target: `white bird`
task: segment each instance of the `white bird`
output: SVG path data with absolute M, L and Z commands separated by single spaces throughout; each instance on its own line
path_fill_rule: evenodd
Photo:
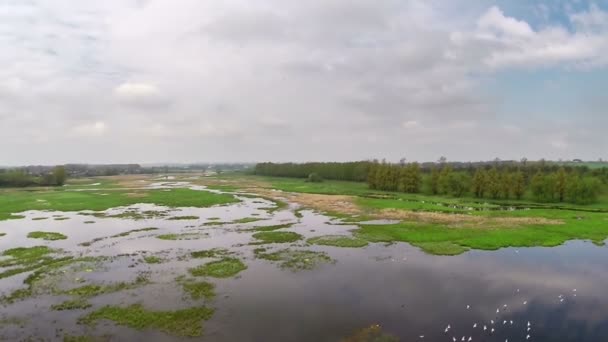
M 494 321 L 492 320 L 490 321 L 493 326 L 494 322 Z
M 454 337 L 452 338 L 453 342 L 456 342 L 458 340 Z
M 422 335 L 418 336 L 422 339 L 424 338 L 424 335 Z
M 470 336 L 467 341 L 469 342 L 472 341 L 472 337 Z
M 477 327 L 477 323 L 474 323 L 473 328 L 476 328 Z
M 485 331 L 487 330 L 487 326 L 485 324 L 483 327 L 484 332 Z
M 496 313 L 499 313 L 499 308 L 497 308 Z
M 563 302 L 564 301 L 563 297 L 561 300 L 560 298 L 560 302 Z
M 530 337 L 530 335 L 528 335 L 527 334 L 526 339 L 529 339 Z
M 577 290 L 576 288 L 571 291 L 575 292 L 577 291 Z
M 491 328 L 491 333 L 492 333 L 496 330 L 494 328 Z
M 507 304 L 504 304 L 503 307 L 506 308 L 507 306 Z
M 528 321 L 527 324 L 528 327 L 532 326 L 531 325 L 530 321 Z
M 462 337 L 461 341 L 465 341 L 465 336 L 462 336 Z
M 523 305 L 527 305 L 527 301 L 525 301 L 524 300 Z
M 513 325 L 514 321 L 513 323 L 513 320 L 510 320 L 510 324 Z
M 504 325 L 508 322 L 506 320 L 503 320 L 503 325 Z
M 528 333 L 531 329 L 529 326 L 527 329 L 527 331 Z
M 470 305 L 467 305 L 466 309 L 467 307 L 467 310 L 470 309 Z

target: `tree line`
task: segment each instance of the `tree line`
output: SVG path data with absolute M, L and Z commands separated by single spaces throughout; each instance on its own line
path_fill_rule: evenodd
M 374 161 L 342 163 L 259 163 L 254 169 L 254 174 L 272 176 L 306 178 L 313 174 L 328 179 L 368 182 L 370 189 L 411 193 L 423 193 L 431 195 L 470 196 L 482 199 L 504 200 L 529 198 L 542 203 L 563 202 L 585 204 L 595 202 L 604 184 L 608 184 L 608 168 L 592 169 L 582 166 L 560 166 L 555 163 L 541 161 L 537 162 L 520 161 L 516 162 L 450 163 L 443 160 L 437 163 L 425 164 L 402 162 L 398 164 Z
M 253 173 L 257 175 L 283 177 L 308 178 L 311 174 L 315 174 L 324 179 L 351 181 L 364 182 L 367 180 L 369 169 L 372 163 L 368 161 L 361 161 L 357 162 L 346 162 L 342 163 L 336 162 L 328 162 L 324 163 L 320 162 L 302 163 L 274 163 L 268 162 L 256 164 Z
M 66 170 L 64 166 L 56 166 L 47 172 L 39 175 L 32 175 L 21 169 L 0 169 L 0 187 L 17 187 L 40 186 L 60 186 L 64 185 L 67 178 Z

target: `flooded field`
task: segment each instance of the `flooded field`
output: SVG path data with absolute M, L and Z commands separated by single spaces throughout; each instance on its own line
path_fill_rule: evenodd
M 359 226 L 289 204 L 284 207 L 267 199 L 249 195 L 237 195 L 238 203 L 201 208 L 173 208 L 151 204 L 135 204 L 99 212 L 26 211 L 22 218 L 0 222 L 0 258 L 1 290 L 0 340 L 88 341 L 181 340 L 230 341 L 605 341 L 608 335 L 608 299 L 604 294 L 608 279 L 608 248 L 577 240 L 554 248 L 504 248 L 497 251 L 470 251 L 457 256 L 433 256 L 405 243 L 369 243 L 351 236 Z M 154 183 L 149 187 L 168 191 L 187 186 L 199 191 L 211 191 L 182 182 Z M 395 222 L 378 220 L 366 224 L 389 224 Z

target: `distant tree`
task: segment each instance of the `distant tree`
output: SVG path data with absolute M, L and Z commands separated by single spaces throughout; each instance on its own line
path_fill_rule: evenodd
M 523 196 L 525 193 L 525 181 L 524 174 L 520 171 L 516 171 L 518 172 L 513 173 L 512 178 L 513 189 L 513 193 L 516 199 L 520 200 Z
M 510 173 L 509 173 L 505 171 L 500 174 L 499 180 L 501 196 L 505 199 L 509 199 L 512 191 L 512 179 Z
M 561 167 L 558 171 L 555 177 L 555 193 L 557 194 L 559 202 L 563 202 L 565 199 L 567 187 L 567 181 L 568 179 L 566 171 L 564 167 Z
M 490 196 L 494 199 L 498 199 L 500 195 L 501 192 L 500 179 L 498 171 L 496 167 L 494 167 L 488 172 L 487 181 L 487 185 Z
M 467 191 L 470 187 L 470 177 L 467 173 L 461 172 L 451 172 L 448 177 L 449 191 L 453 196 L 458 197 L 462 197 Z
M 318 183 L 323 182 L 323 178 L 318 174 L 313 172 L 314 173 L 310 173 L 307 179 L 308 182 L 314 183 Z
M 439 175 L 438 184 L 438 192 L 441 194 L 448 194 L 451 192 L 450 185 L 452 169 L 449 165 L 445 165 L 442 169 Z
M 440 174 L 439 170 L 435 167 L 433 167 L 431 173 L 429 185 L 430 192 L 434 195 L 439 194 L 439 186 Z
M 62 186 L 64 185 L 67 178 L 66 170 L 64 166 L 56 166 L 53 170 L 52 174 L 56 185 Z
M 483 198 L 486 191 L 487 183 L 487 173 L 484 169 L 480 168 L 478 168 L 475 172 L 474 176 L 472 180 L 472 191 L 475 197 L 479 198 Z

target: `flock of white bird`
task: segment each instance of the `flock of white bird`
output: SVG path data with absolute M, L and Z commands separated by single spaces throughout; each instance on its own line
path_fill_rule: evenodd
M 502 324 L 498 317 L 501 312 L 507 311 L 509 305 L 505 304 L 503 306 L 496 309 L 496 318 L 484 323 L 478 323 L 476 322 L 472 324 L 472 329 L 478 329 L 488 336 L 492 336 L 500 326 L 517 326 L 518 324 L 512 320 L 502 320 Z M 444 335 L 451 337 L 452 342 L 473 342 L 473 335 L 463 335 L 461 338 L 449 333 L 452 331 L 452 327 L 449 323 L 444 329 Z M 532 339 L 532 323 L 528 320 L 525 326 L 525 340 L 528 341 Z M 558 299 L 559 303 L 563 303 L 565 299 L 565 295 L 559 294 Z M 572 289 L 572 297 L 577 297 L 577 289 Z M 526 306 L 529 302 L 525 300 L 521 303 Z M 471 306 L 467 304 L 466 309 L 470 311 Z M 419 335 L 419 339 L 424 339 L 425 335 Z M 510 342 L 507 337 L 504 342 Z M 520 293 L 519 288 L 515 292 Z

